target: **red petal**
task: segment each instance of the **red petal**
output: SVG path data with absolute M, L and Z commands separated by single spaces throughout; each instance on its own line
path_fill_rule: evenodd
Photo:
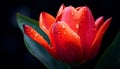
M 96 36 L 92 44 L 91 51 L 90 56 L 89 54 L 90 59 L 94 58 L 98 52 L 99 48 L 100 48 L 100 44 L 103 36 L 105 32 L 109 26 L 112 19 L 113 18 L 110 18 L 105 21 L 97 32 Z
M 87 59 L 91 46 L 96 34 L 95 23 L 94 24 L 94 19 L 90 10 L 88 7 L 83 7 L 78 11 L 79 13 L 80 22 L 79 20 L 80 25 L 79 23 L 80 26 L 78 32 L 79 37 L 80 35 L 81 42 L 83 49 L 83 53 L 84 59 Z
M 63 3 L 61 6 L 62 7 L 60 7 L 56 17 L 56 21 L 60 21 L 59 20 L 61 17 L 61 15 L 65 7 Z
M 35 41 L 37 42 L 42 46 L 52 55 L 57 58 L 55 49 L 52 47 L 50 47 L 50 46 L 44 38 L 37 32 L 31 27 L 27 25 L 24 25 L 24 30 L 25 34 Z
M 42 12 L 40 15 L 40 19 L 39 17 L 40 21 L 39 19 L 39 25 L 42 30 L 49 36 L 49 30 L 52 25 L 55 21 L 55 18 L 51 15 L 45 12 Z
M 62 61 L 67 62 L 79 62 L 81 59 L 82 54 L 81 56 L 82 51 L 81 48 L 82 50 L 80 42 L 80 37 L 76 34 L 78 33 L 75 33 L 64 21 L 60 21 L 56 23 L 55 24 L 52 28 L 51 33 L 52 39 L 54 40 L 56 47 L 57 54 L 60 58 Z
M 76 16 L 77 11 L 74 7 L 70 6 L 65 8 L 62 7 L 61 11 L 62 9 L 61 15 L 57 15 L 57 21 L 64 21 L 71 27 L 72 31 L 73 29 L 76 33 L 79 27 L 78 22 L 77 18 L 78 19 Z
M 96 29 L 98 30 L 100 27 L 104 22 L 104 17 L 102 16 L 98 18 L 95 22 Z

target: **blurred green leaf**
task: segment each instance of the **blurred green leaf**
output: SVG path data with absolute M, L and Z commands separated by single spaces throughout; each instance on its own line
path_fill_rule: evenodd
M 108 48 L 104 53 L 98 62 L 95 68 L 96 69 L 119 69 L 120 61 L 120 32 L 119 32 L 113 42 L 110 46 L 109 48 L 108 46 Z
M 25 34 L 23 28 L 24 23 L 26 25 L 32 26 L 31 27 L 33 28 L 39 33 L 49 42 L 49 40 L 47 36 L 39 27 L 38 22 L 32 19 L 22 15 L 18 13 L 17 16 L 17 22 L 19 27 L 23 33 L 24 37 L 24 41 L 27 48 L 29 52 L 39 60 L 41 61 L 39 62 L 42 62 L 47 68 L 52 69 L 71 69 L 70 66 L 64 63 L 58 61 L 53 58 L 42 46 L 39 46 L 41 45 L 37 43 L 31 39 L 26 35 Z

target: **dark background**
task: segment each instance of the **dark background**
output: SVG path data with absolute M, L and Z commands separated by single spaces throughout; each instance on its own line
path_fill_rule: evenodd
M 105 18 L 106 19 L 110 17 L 112 17 L 113 18 L 110 26 L 104 36 L 102 42 L 100 51 L 96 58 L 90 62 L 83 64 L 84 65 L 79 68 L 82 69 L 93 69 L 96 63 L 101 55 L 105 50 L 111 43 L 120 29 L 118 28 L 120 27 L 119 23 L 119 19 L 117 19 L 118 14 L 116 13 L 120 12 L 118 10 L 118 3 L 111 0 L 0 0 L 0 44 L 0 69 L 7 69 L 5 68 L 14 69 L 47 69 L 44 65 L 33 56 L 29 53 L 23 41 L 23 37 L 22 33 L 18 27 L 16 21 L 16 14 L 17 12 L 22 13 L 22 14 L 32 18 L 38 21 L 39 15 L 42 11 L 45 11 L 53 15 L 55 17 L 58 10 L 61 5 L 61 4 L 65 4 L 65 6 L 67 6 L 71 5 L 75 7 L 82 6 L 88 6 L 91 10 L 93 14 L 95 19 L 99 17 L 100 16 L 104 16 Z M 114 5 L 112 4 L 115 3 Z

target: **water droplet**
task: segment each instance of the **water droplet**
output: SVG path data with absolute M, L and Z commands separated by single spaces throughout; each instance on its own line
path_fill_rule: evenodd
M 72 35 L 74 36 L 74 32 Z
M 71 35 L 75 38 L 77 38 L 77 35 L 76 37 L 74 33 Z
M 34 30 L 30 30 L 31 34 L 33 31 Z
M 72 16 L 74 14 L 72 11 Z
M 41 35 L 40 38 L 43 38 Z
M 77 30 L 79 28 L 79 24 L 77 24 L 75 26 Z
M 29 31 L 29 29 L 26 30 Z
M 50 48 L 53 49 L 52 45 L 49 45 Z
M 65 28 L 64 24 L 62 27 L 63 28 Z
M 60 34 L 60 32 L 57 33 Z
M 42 28 L 45 29 L 45 27 Z
M 37 37 L 37 34 L 34 35 Z
M 65 35 L 66 35 L 66 32 L 62 33 Z

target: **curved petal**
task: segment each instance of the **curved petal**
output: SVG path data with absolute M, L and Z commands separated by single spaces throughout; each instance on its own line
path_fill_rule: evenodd
M 42 30 L 49 36 L 49 30 L 52 25 L 55 21 L 55 18 L 51 15 L 45 12 L 42 12 L 40 15 L 40 19 L 39 17 L 40 21 L 39 19 L 39 25 Z
M 76 33 L 63 21 L 58 21 L 58 22 L 54 24 L 51 31 L 52 39 L 54 40 L 56 47 L 57 54 L 62 61 L 67 62 L 79 62 L 81 59 L 82 54 L 82 50 L 80 42 L 80 37 L 76 34 L 78 33 Z
M 99 30 L 100 26 L 104 23 L 104 17 L 102 16 L 98 18 L 95 22 L 96 29 Z
M 95 57 L 98 52 L 102 38 L 105 32 L 109 26 L 112 19 L 113 18 L 110 18 L 106 20 L 97 32 L 96 36 L 92 44 L 91 51 L 90 56 L 89 54 L 90 59 L 94 57 Z
M 87 59 L 88 57 L 91 46 L 96 34 L 96 30 L 95 26 L 94 19 L 91 12 L 89 8 L 85 6 L 86 7 L 81 7 L 83 8 L 79 9 L 78 14 L 79 12 L 79 21 L 80 19 L 79 24 L 80 26 L 78 30 L 78 35 L 79 35 L 81 39 L 81 43 L 83 48 L 83 53 L 84 59 Z
M 59 15 L 59 19 L 57 16 L 57 21 L 64 21 L 70 26 L 73 31 L 77 32 L 79 27 L 78 22 L 78 18 L 76 16 L 77 11 L 74 7 L 70 6 L 68 7 L 64 7 L 66 8 L 62 9 L 63 13 L 62 11 L 61 15 Z
M 63 3 L 61 6 L 62 7 L 60 7 L 56 17 L 56 21 L 60 21 L 59 20 L 61 17 L 63 11 L 65 7 Z
M 25 34 L 38 43 L 42 46 L 52 55 L 57 58 L 55 49 L 49 45 L 45 39 L 36 31 L 31 27 L 27 25 L 23 25 Z

